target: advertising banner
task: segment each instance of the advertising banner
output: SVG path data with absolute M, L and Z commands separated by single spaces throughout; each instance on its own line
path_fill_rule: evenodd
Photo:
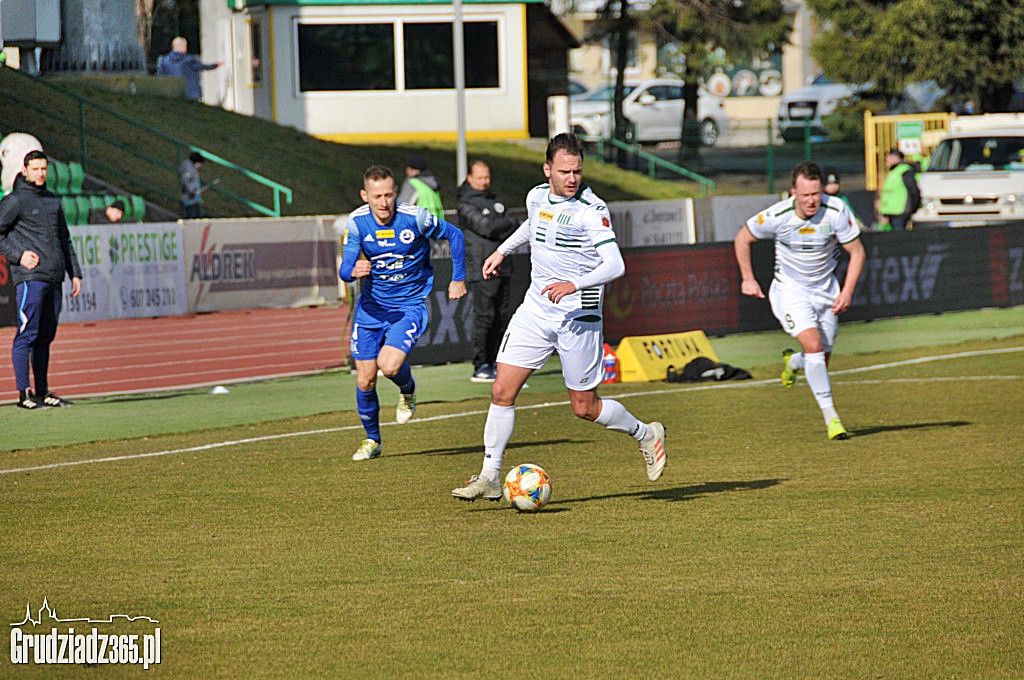
M 74 299 L 71 295 L 71 283 L 69 279 L 64 280 L 61 322 L 71 322 L 184 314 L 186 309 L 182 238 L 182 227 L 176 223 L 119 223 L 100 225 L 76 226 L 71 229 L 71 238 L 83 274 L 81 294 Z
M 997 304 L 1024 305 L 1024 224 L 1017 224 L 994 231 L 990 247 L 993 273 L 993 287 L 999 289 L 993 291 Z
M 604 332 L 607 340 L 614 343 L 626 336 L 671 333 L 700 329 L 710 332 L 732 330 L 739 328 L 739 276 L 731 246 L 719 245 L 684 248 L 634 250 L 625 252 L 626 274 L 607 286 L 604 307 Z
M 620 248 L 665 245 L 693 244 L 696 240 L 693 199 L 679 199 L 677 200 L 616 202 L 608 204 L 613 226 Z
M 261 219 L 204 220 L 187 223 L 184 228 L 188 312 L 199 312 L 272 307 L 276 308 L 321 305 L 337 299 L 337 273 L 335 266 L 338 249 L 338 239 L 329 221 L 321 217 L 305 217 L 268 220 Z
M 9 265 L 5 256 L 0 255 L 0 326 L 14 326 L 17 322 L 17 318 L 16 307 L 14 297 L 14 285 L 11 279 Z

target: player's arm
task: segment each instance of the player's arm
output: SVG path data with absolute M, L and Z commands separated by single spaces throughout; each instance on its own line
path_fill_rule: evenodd
M 418 212 L 417 219 L 417 225 L 423 235 L 433 239 L 444 239 L 449 241 L 450 251 L 452 262 L 452 278 L 448 286 L 448 296 L 451 301 L 465 296 L 468 292 L 465 281 L 465 246 L 464 235 L 459 228 L 445 220 L 437 218 L 422 207 Z
M 359 229 L 352 217 L 349 216 L 342 239 L 343 247 L 342 263 L 339 267 L 339 276 L 343 281 L 350 282 L 357 278 L 361 278 L 370 274 L 371 264 L 368 259 L 359 259 L 362 252 Z
M 506 256 L 510 254 L 523 245 L 529 242 L 530 234 L 529 220 L 527 219 L 503 242 L 497 248 L 483 263 L 482 272 L 483 277 L 487 279 L 497 274 Z
M 550 284 L 540 291 L 556 304 L 561 298 L 583 289 L 608 283 L 622 276 L 625 271 L 625 265 L 615 237 L 605 205 L 599 205 L 587 211 L 583 217 L 585 229 L 601 260 L 597 266 L 577 279 Z
M 842 244 L 843 249 L 849 254 L 850 259 L 843 285 L 832 307 L 833 313 L 838 314 L 844 312 L 850 308 L 857 283 L 862 272 L 866 258 L 865 249 L 859 236 L 851 241 Z
M 741 292 L 745 295 L 761 298 L 766 297 L 754 276 L 751 255 L 751 244 L 758 240 L 750 230 L 748 226 L 744 225 L 737 234 L 734 240 L 734 252 L 741 275 Z

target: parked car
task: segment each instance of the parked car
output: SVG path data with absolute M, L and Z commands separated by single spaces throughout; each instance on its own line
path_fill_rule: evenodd
M 778 122 L 781 135 L 787 141 L 803 141 L 808 122 L 811 136 L 826 137 L 828 133 L 822 122 L 823 117 L 833 112 L 842 101 L 856 95 L 863 90 L 861 86 L 832 82 L 823 75 L 819 75 L 806 86 L 783 96 L 780 101 L 778 112 Z
M 624 87 L 623 115 L 629 124 L 629 141 L 645 142 L 680 140 L 684 106 L 682 81 L 669 79 L 657 79 L 641 82 L 627 82 Z M 570 105 L 570 126 L 582 139 L 591 140 L 610 137 L 613 131 L 612 112 L 613 84 L 596 88 L 581 96 L 573 98 Z M 715 144 L 720 136 L 729 130 L 729 119 L 726 113 L 723 99 L 710 94 L 702 88 L 698 91 L 698 117 L 701 143 L 710 146 Z
M 970 117 L 958 119 L 953 123 L 964 129 L 946 135 L 931 152 L 927 170 L 919 175 L 918 181 L 921 195 L 921 206 L 913 217 L 915 227 L 935 226 L 944 227 L 958 227 L 977 226 L 1024 219 L 1024 118 L 1019 114 L 996 114 L 989 117 Z M 985 128 L 985 124 L 1005 126 Z

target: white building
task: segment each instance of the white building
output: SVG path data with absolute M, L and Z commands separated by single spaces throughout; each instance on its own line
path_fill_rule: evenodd
M 203 60 L 225 60 L 225 68 L 204 73 L 204 100 L 235 111 L 275 121 L 332 141 L 455 139 L 456 117 L 452 38 L 453 9 L 449 2 L 386 0 L 203 0 L 200 10 Z M 467 136 L 471 139 L 503 139 L 546 135 L 547 96 L 567 93 L 567 51 L 578 43 L 540 1 L 486 2 L 467 0 L 463 6 L 466 84 Z

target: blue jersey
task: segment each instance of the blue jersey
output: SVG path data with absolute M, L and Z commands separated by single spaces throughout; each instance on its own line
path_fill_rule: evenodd
M 343 259 L 338 273 L 342 280 L 352 281 L 352 271 L 361 252 L 371 261 L 371 274 L 365 278 L 359 305 L 372 302 L 385 309 L 401 308 L 422 304 L 433 288 L 433 269 L 431 265 L 429 239 L 445 239 L 449 241 L 453 268 L 452 281 L 465 280 L 465 254 L 463 234 L 458 228 L 444 220 L 436 218 L 425 209 L 398 203 L 394 217 L 388 225 L 379 225 L 366 204 L 350 213 L 343 237 Z

